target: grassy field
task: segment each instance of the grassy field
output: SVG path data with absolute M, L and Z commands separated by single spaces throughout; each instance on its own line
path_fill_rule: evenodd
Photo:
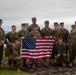
M 0 70 L 0 75 L 31 75 L 25 72 L 24 74 L 24 72 L 18 73 L 16 71 L 10 70 Z

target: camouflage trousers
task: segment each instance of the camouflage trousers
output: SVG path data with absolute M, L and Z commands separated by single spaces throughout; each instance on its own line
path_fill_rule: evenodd
M 11 58 L 11 57 L 7 60 L 12 60 L 13 65 L 17 68 L 22 68 L 23 64 L 23 62 L 21 58 L 19 57 L 15 57 Z
M 76 46 L 71 46 L 69 49 L 69 62 L 72 63 L 73 63 L 74 59 L 75 61 L 76 53 Z
M 56 64 L 61 64 L 66 62 L 67 61 L 66 56 L 66 54 L 62 54 L 64 55 L 60 55 L 60 57 L 56 57 L 55 60 Z

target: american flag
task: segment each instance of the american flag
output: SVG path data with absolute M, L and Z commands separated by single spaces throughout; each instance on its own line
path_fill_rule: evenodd
M 21 44 L 21 48 L 20 57 L 23 59 L 31 59 L 35 60 L 45 58 L 50 58 L 52 53 L 53 47 L 55 40 L 53 39 L 39 38 L 24 38 L 23 40 L 22 38 Z

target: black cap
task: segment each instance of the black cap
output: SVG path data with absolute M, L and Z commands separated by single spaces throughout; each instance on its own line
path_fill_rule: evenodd
M 22 23 L 21 26 L 26 26 L 27 24 L 26 23 Z
M 36 17 L 33 17 L 32 20 L 36 20 Z
M 71 26 L 73 30 L 76 26 L 75 25 L 71 25 Z
M 3 19 L 0 19 L 0 23 L 3 23 L 2 20 Z
M 58 26 L 58 22 L 54 22 L 54 26 Z
M 64 22 L 61 22 L 60 25 L 64 25 Z
M 49 21 L 47 20 L 46 19 L 45 24 L 49 24 Z

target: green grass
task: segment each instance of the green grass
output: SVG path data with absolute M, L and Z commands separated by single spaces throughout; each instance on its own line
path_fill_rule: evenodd
M 31 75 L 25 72 L 18 73 L 18 72 L 11 70 L 0 70 L 0 75 Z

